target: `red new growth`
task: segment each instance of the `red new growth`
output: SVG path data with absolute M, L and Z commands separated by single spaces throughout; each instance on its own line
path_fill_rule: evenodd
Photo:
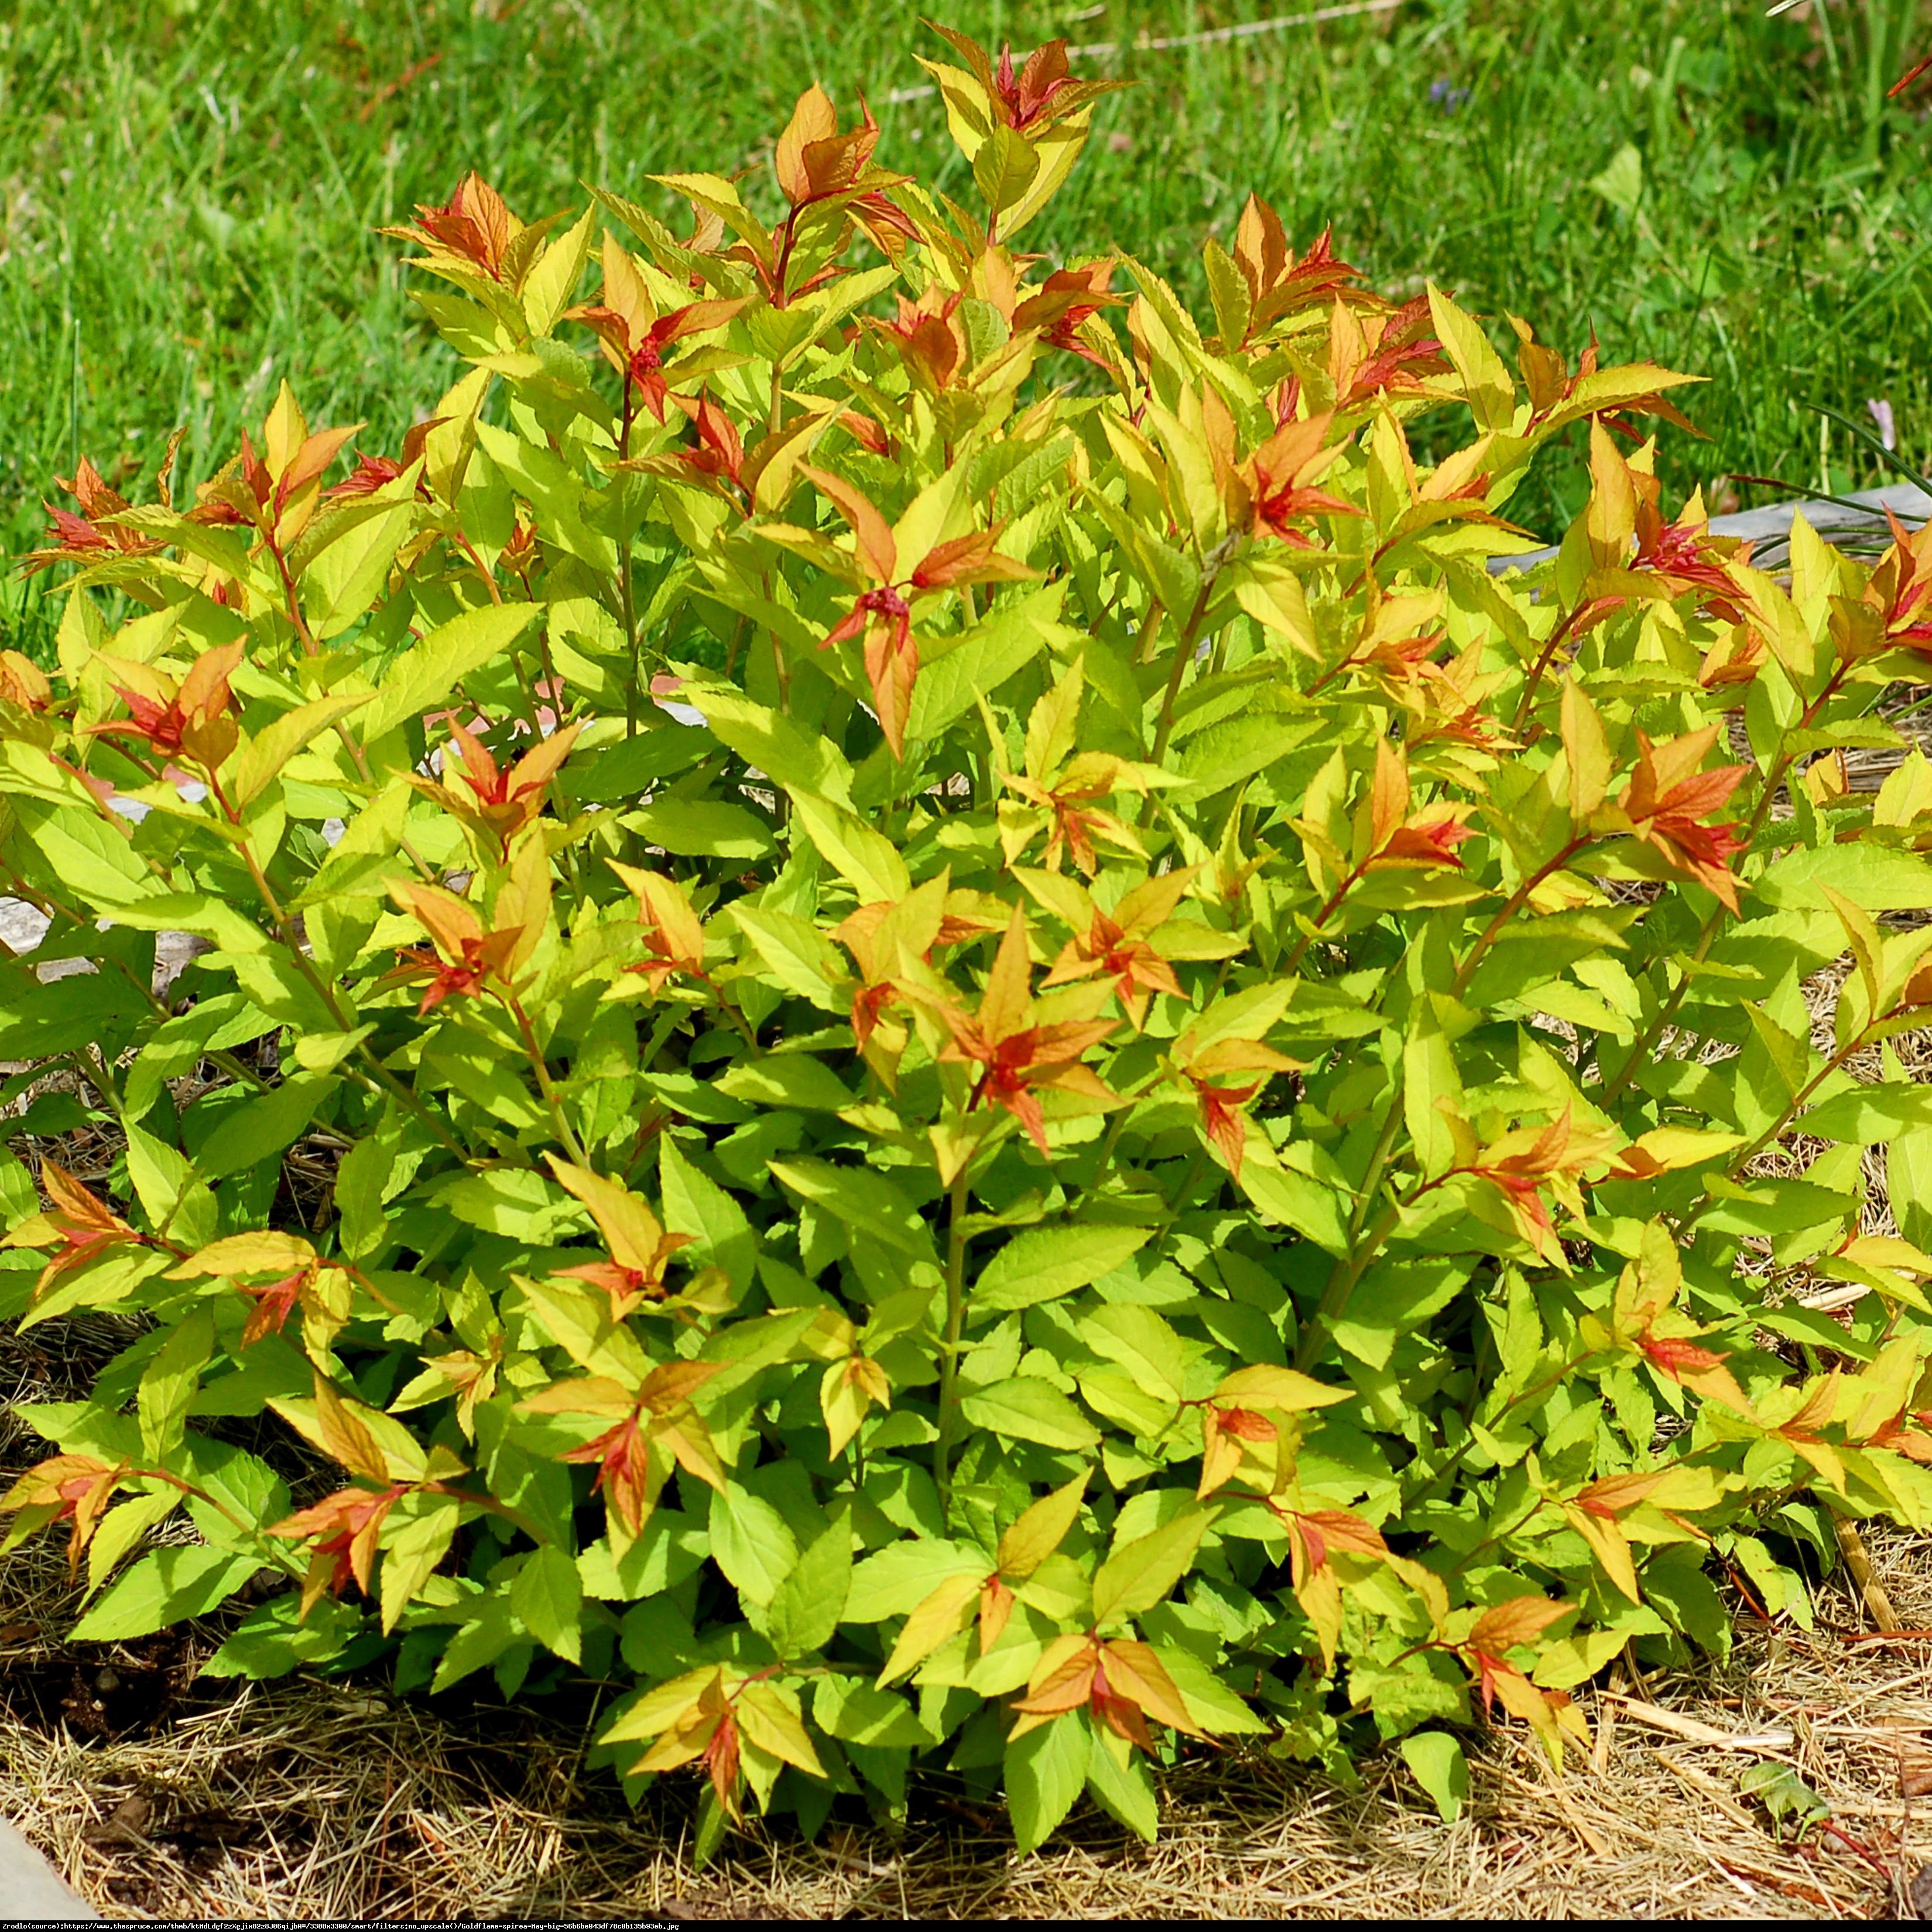
M 1016 1739 L 1030 1730 L 1084 1707 L 1094 1723 L 1150 1754 L 1155 1747 L 1146 1721 L 1150 1716 L 1177 1730 L 1201 1735 L 1172 1678 L 1154 1650 L 1145 1643 L 1121 1639 L 1106 1642 L 1090 1635 L 1063 1637 L 1047 1648 L 1025 1696 L 1012 1706 L 1020 1718 L 1010 1736 Z
M 782 307 L 838 274 L 835 266 L 821 267 L 795 286 L 790 278 L 792 258 L 801 233 L 827 215 L 856 224 L 890 257 L 895 260 L 917 232 L 904 214 L 884 193 L 904 178 L 871 165 L 880 130 L 861 96 L 861 125 L 841 135 L 834 104 L 816 83 L 800 96 L 776 148 L 773 169 L 790 208 L 775 238 L 759 238 L 763 247 L 742 242 L 727 253 L 752 268 L 772 306 Z
M 501 963 L 497 954 L 508 952 L 508 944 L 493 947 L 491 939 L 513 943 L 514 934 L 485 938 L 461 939 L 457 958 L 444 961 L 428 948 L 399 948 L 398 958 L 407 962 L 412 973 L 426 974 L 430 980 L 418 1010 L 419 1017 L 425 1016 L 452 994 L 471 996 L 480 991 Z
M 1079 340 L 1079 332 L 1086 322 L 1106 307 L 1123 304 L 1126 298 L 1108 292 L 1114 265 L 1104 261 L 1052 272 L 1038 290 L 1016 305 L 1011 321 L 1015 332 L 1037 328 L 1047 343 L 1102 367 L 1102 358 Z
M 1475 829 L 1450 817 L 1426 815 L 1395 830 L 1376 858 L 1390 865 L 1412 864 L 1425 866 L 1460 866 L 1462 862 L 1455 856 L 1456 847 L 1475 835 Z
M 303 1616 L 322 1594 L 338 1594 L 352 1578 L 366 1596 L 369 1592 L 378 1536 L 385 1519 L 394 1504 L 409 1492 L 406 1485 L 393 1485 L 380 1491 L 357 1486 L 346 1486 L 266 1529 L 266 1534 L 295 1539 L 320 1537 L 313 1552 L 302 1593 L 302 1612 Z
M 29 575 L 61 561 L 95 561 L 112 556 L 138 556 L 159 552 L 164 546 L 111 520 L 129 510 L 128 502 L 106 485 L 90 460 L 80 458 L 73 479 L 55 478 L 57 486 L 77 500 L 82 513 L 77 516 L 49 502 L 44 505 L 50 518 L 46 546 L 28 554 L 23 573 Z
M 344 445 L 355 436 L 360 425 L 350 424 L 304 435 L 279 467 L 256 451 L 248 430 L 242 432 L 240 454 L 232 470 L 200 487 L 198 506 L 190 514 L 192 521 L 217 528 L 254 525 L 266 532 L 277 530 L 284 512 L 310 486 L 317 484 Z
M 1725 599 L 1735 592 L 1736 586 L 1724 562 L 1712 548 L 1706 526 L 1678 522 L 1664 522 L 1652 504 L 1640 502 L 1636 518 L 1637 548 L 1632 567 L 1664 577 L 1673 592 L 1694 587 Z
M 1016 80 L 1010 44 L 1003 44 L 994 80 L 995 94 L 1004 112 L 1008 125 L 1016 129 L 1026 129 L 1042 116 L 1057 95 L 1073 84 L 1067 68 L 1065 40 L 1058 39 L 1038 49 L 1028 58 Z
M 244 1346 L 254 1343 L 270 1334 L 280 1334 L 301 1298 L 304 1289 L 314 1278 L 314 1269 L 296 1271 L 276 1281 L 260 1286 L 237 1283 L 242 1292 L 254 1300 L 241 1336 Z
M 425 1016 L 452 994 L 474 995 L 502 972 L 520 937 L 520 926 L 486 932 L 472 907 L 440 889 L 411 884 L 393 888 L 394 896 L 420 921 L 435 942 L 435 950 L 419 947 L 398 948 L 398 958 L 404 963 L 388 976 L 407 979 L 428 976 L 429 983 L 418 1009 L 418 1016 Z
M 641 1400 L 634 1410 L 613 1427 L 562 1456 L 564 1462 L 597 1466 L 592 1493 L 604 1493 L 608 1507 L 635 1534 L 650 1512 L 655 1495 L 651 1483 L 650 1441 L 641 1424 L 650 1408 Z
M 323 492 L 332 500 L 369 496 L 403 476 L 422 455 L 429 434 L 442 424 L 440 418 L 415 423 L 406 434 L 399 459 L 356 451 L 357 466 L 349 477 Z M 433 499 L 427 478 L 418 478 L 416 494 L 425 502 Z
M 604 286 L 602 302 L 567 310 L 567 319 L 580 321 L 595 331 L 606 359 L 625 376 L 628 391 L 634 388 L 657 421 L 662 423 L 670 388 L 664 372 L 666 351 L 686 338 L 722 328 L 746 305 L 742 299 L 706 300 L 684 305 L 660 316 L 647 284 L 631 256 L 613 239 L 607 239 L 604 253 Z
M 675 452 L 679 460 L 696 474 L 727 481 L 741 491 L 743 488 L 744 449 L 742 438 L 730 418 L 707 394 L 694 399 L 674 394 L 668 398 L 690 418 L 698 434 L 697 446 Z
M 0 1514 L 26 1513 L 28 1523 L 43 1527 L 64 1521 L 72 1525 L 68 1552 L 70 1574 L 77 1571 L 80 1559 L 117 1487 L 125 1478 L 137 1474 L 124 1460 L 110 1463 L 89 1454 L 58 1454 L 38 1464 L 23 1474 L 0 1500 Z
M 896 315 L 892 320 L 876 321 L 874 326 L 894 342 L 908 366 L 935 390 L 945 391 L 966 364 L 970 350 L 963 326 L 958 318 L 960 294 L 946 292 L 935 281 L 916 302 L 896 295 Z
M 987 107 L 1009 129 L 1030 142 L 1039 140 L 1053 125 L 1073 116 L 1096 98 L 1125 83 L 1076 80 L 1068 72 L 1067 43 L 1058 38 L 1038 48 L 1016 69 L 1010 44 L 1003 44 L 997 64 L 989 62 L 984 50 L 962 33 L 933 22 L 935 28 L 967 61 L 986 95 Z
M 968 1106 L 997 1106 L 1017 1119 L 1042 1154 L 1049 1153 L 1039 1093 L 1052 1088 L 1111 1102 L 1112 1096 L 1091 1071 L 1077 1063 L 1087 1050 L 1114 1030 L 1116 1022 L 1104 1020 L 1042 1024 L 1035 1018 L 1028 987 L 1028 946 L 1024 918 L 1017 908 L 1001 944 L 977 1014 L 970 1017 L 955 1006 L 942 1007 L 940 1015 L 951 1037 L 938 1056 L 942 1062 L 977 1065 L 981 1070 Z
M 1312 479 L 1331 466 L 1340 452 L 1330 442 L 1333 412 L 1325 412 L 1302 419 L 1288 418 L 1252 454 L 1240 472 L 1249 492 L 1255 534 L 1268 533 L 1299 549 L 1313 549 L 1314 540 L 1294 525 L 1315 515 L 1360 516 L 1360 510 L 1337 496 L 1314 487 Z
M 646 1266 L 632 1266 L 613 1258 L 559 1270 L 561 1276 L 578 1279 L 604 1289 L 610 1298 L 614 1318 L 620 1319 L 645 1302 L 662 1301 L 669 1292 L 664 1272 L 672 1255 L 692 1243 L 694 1238 L 679 1232 L 662 1235 L 657 1252 Z
M 41 1272 L 34 1293 L 38 1298 L 61 1274 L 89 1262 L 108 1246 L 119 1244 L 145 1244 L 148 1238 L 140 1233 L 55 1160 L 42 1160 L 40 1183 L 54 1204 L 50 1211 L 29 1217 L 12 1231 L 5 1240 L 7 1246 L 42 1249 L 52 1244 L 56 1250 Z
M 719 1803 L 733 1816 L 737 1813 L 736 1790 L 740 1754 L 737 1722 L 728 1707 L 721 1714 L 717 1726 L 700 1758 Z
M 1887 643 L 1932 657 L 1932 524 L 1924 526 L 1915 534 L 1906 532 L 1895 515 L 1887 509 L 1894 542 L 1868 583 L 1864 597 L 1864 605 L 1880 613 Z
M 441 206 L 417 205 L 419 229 L 391 231 L 454 254 L 493 280 L 503 280 L 506 252 L 522 225 L 511 213 L 500 195 L 472 170 L 458 186 L 448 203 Z
M 1346 410 L 1378 395 L 1399 396 L 1427 394 L 1422 377 L 1440 373 L 1448 368 L 1440 340 L 1425 333 L 1430 315 L 1427 297 L 1420 297 L 1388 315 L 1349 326 L 1348 310 L 1337 301 L 1330 342 L 1329 368 L 1337 410 Z
M 1707 752 L 1718 741 L 1722 728 L 1714 724 L 1658 745 L 1638 730 L 1639 764 L 1618 803 L 1630 820 L 1633 835 L 1654 847 L 1671 866 L 1711 890 L 1735 916 L 1740 909 L 1736 882 L 1727 861 L 1748 843 L 1736 824 L 1709 826 L 1700 822 L 1724 807 L 1748 771 L 1744 765 L 1730 765 L 1707 771 L 1700 769 Z
M 897 544 L 892 529 L 870 500 L 842 478 L 803 464 L 800 471 L 832 501 L 854 530 L 855 574 L 873 585 L 860 594 L 847 618 L 822 640 L 822 648 L 862 637 L 866 669 L 880 727 L 895 756 L 902 757 L 920 658 L 911 628 L 911 599 L 973 584 L 1016 580 L 1034 574 L 1028 567 L 994 550 L 1000 527 L 973 532 L 935 544 L 908 576 L 899 575 Z
M 1138 1030 L 1143 1025 L 1151 993 L 1161 991 L 1180 998 L 1184 991 L 1169 963 L 1144 938 L 1097 910 L 1088 932 L 1071 940 L 1042 985 L 1046 987 L 1102 974 L 1112 980 L 1118 998 Z
M 222 763 L 236 742 L 236 729 L 230 715 L 234 706 L 228 676 L 242 660 L 243 646 L 238 641 L 206 652 L 195 662 L 172 695 L 158 697 L 121 685 L 112 687 L 131 713 L 129 718 L 84 728 L 90 735 L 122 738 L 147 746 L 165 760 L 184 754 L 211 768 Z M 166 681 L 157 679 L 158 686 L 165 692 Z
M 1724 1357 L 1687 1340 L 1646 1333 L 1637 1338 L 1637 1344 L 1646 1357 L 1671 1378 L 1682 1380 L 1686 1375 L 1724 1367 Z
M 1230 352 L 1286 315 L 1302 312 L 1339 299 L 1374 307 L 1376 299 L 1352 286 L 1359 280 L 1359 270 L 1334 255 L 1330 231 L 1324 230 L 1303 256 L 1297 258 L 1278 214 L 1270 206 L 1251 194 L 1238 225 L 1232 257 L 1246 285 L 1250 307 L 1246 335 L 1242 342 L 1222 345 Z

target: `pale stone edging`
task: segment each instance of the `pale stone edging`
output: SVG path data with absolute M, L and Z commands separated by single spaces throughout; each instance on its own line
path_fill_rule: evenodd
M 40 1853 L 11 1824 L 0 1818 L 0 1921 L 71 1923 L 98 1921 L 100 1915 L 70 1890 Z

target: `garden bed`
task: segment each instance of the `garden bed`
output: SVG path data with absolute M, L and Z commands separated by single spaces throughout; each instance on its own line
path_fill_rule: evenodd
M 10 1488 L 0 1659 L 10 1804 L 101 1910 L 163 1918 L 669 1916 L 1805 1916 L 1917 1910 L 1913 1804 L 1931 1787 L 1931 1341 L 1932 1092 L 1916 1083 L 1931 1006 L 1930 919 L 1932 795 L 1916 760 L 1866 810 L 1846 754 L 1902 748 L 1867 712 L 1924 700 L 1925 546 L 1847 578 L 1797 537 L 1789 598 L 1661 504 L 1654 469 L 1606 433 L 1689 378 L 1520 345 L 1526 404 L 1478 320 L 1437 290 L 1397 307 L 1257 200 L 1204 256 L 1214 333 L 1141 269 L 1122 346 L 1104 262 L 1024 284 L 1006 244 L 1066 177 L 1111 81 L 1071 79 L 1057 45 L 1013 70 L 947 31 L 970 70 L 934 65 L 985 223 L 870 167 L 879 129 L 808 88 L 773 150 L 780 225 L 697 176 L 691 241 L 607 195 L 600 302 L 576 306 L 599 215 L 544 238 L 473 173 L 404 236 L 466 302 L 430 312 L 477 368 L 409 443 L 322 493 L 352 430 L 310 428 L 290 387 L 196 506 L 130 506 L 82 464 L 37 566 L 74 568 L 62 680 L 7 657 L 8 882 L 46 924 L 8 968 L 12 1162 L 1 1382 L 52 1448 Z M 1587 421 L 1594 508 L 1539 582 L 1481 572 L 1510 480 Z M 152 932 L 197 934 L 193 1010 L 151 996 Z M 1477 434 L 1423 476 L 1405 424 L 1451 402 Z M 1050 387 L 1016 414 L 1038 358 L 1074 353 L 1117 393 Z M 154 606 L 87 660 L 102 586 Z M 838 266 L 862 227 L 884 270 Z

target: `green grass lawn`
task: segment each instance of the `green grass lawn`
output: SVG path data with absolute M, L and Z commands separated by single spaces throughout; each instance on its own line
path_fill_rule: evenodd
M 1868 398 L 1890 400 L 1902 453 L 1922 470 L 1932 452 L 1932 78 L 1888 106 L 1885 87 L 1932 38 L 1928 0 L 1817 0 L 1773 21 L 1760 0 L 1408 0 L 1394 9 L 1216 44 L 1084 62 L 1141 83 L 1102 102 L 1089 155 L 1034 246 L 1127 248 L 1192 286 L 1204 232 L 1228 233 L 1250 188 L 1276 202 L 1300 242 L 1332 222 L 1340 248 L 1396 293 L 1433 278 L 1497 320 L 1510 308 L 1574 351 L 1596 330 L 1610 359 L 1647 356 L 1710 374 L 1690 406 L 1712 440 L 1670 440 L 1665 458 L 1678 485 L 1741 470 L 1844 487 L 1881 480 L 1879 459 L 1806 406 L 1816 400 L 1865 420 Z M 896 98 L 922 80 L 914 54 L 938 47 L 905 0 L 26 0 L 0 5 L 0 543 L 17 552 L 39 526 L 38 498 L 80 452 L 138 482 L 151 475 L 171 428 L 184 423 L 184 474 L 206 476 L 287 376 L 316 420 L 369 419 L 371 446 L 392 443 L 445 382 L 447 358 L 411 311 L 389 242 L 371 232 L 479 166 L 526 215 L 578 199 L 585 177 L 651 199 L 651 171 L 759 165 L 800 88 L 816 76 L 842 101 L 864 86 L 886 128 L 881 160 L 946 146 L 938 103 Z M 1092 42 L 1188 34 L 1313 7 L 1318 0 L 992 8 L 973 0 L 946 17 L 983 37 Z M 1527 522 L 1554 531 L 1582 500 L 1581 460 L 1574 450 L 1546 460 L 1516 505 Z M 0 632 L 44 639 L 40 586 L 8 580 Z

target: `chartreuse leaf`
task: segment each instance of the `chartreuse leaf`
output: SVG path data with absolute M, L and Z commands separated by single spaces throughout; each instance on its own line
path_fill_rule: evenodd
M 1064 593 L 1055 585 L 1023 598 L 1009 597 L 975 628 L 963 634 L 923 674 L 917 684 L 907 730 L 914 742 L 928 742 L 936 738 L 1040 655 L 1052 638 L 1075 634 L 1055 622 Z
M 1081 1224 L 1027 1230 L 1010 1239 L 982 1270 L 971 1292 L 970 1306 L 974 1315 L 990 1314 L 1030 1306 L 1071 1294 L 1113 1273 L 1148 1243 L 1154 1231 L 1143 1228 Z
M 800 830 L 821 857 L 855 890 L 862 904 L 896 902 L 910 890 L 910 879 L 901 856 L 887 839 L 844 808 L 806 790 L 791 794 Z
M 1891 1142 L 1897 1136 L 1932 1127 L 1932 1089 L 1914 1084 L 1889 1082 L 1859 1087 L 1839 1094 L 1804 1112 L 1797 1124 L 1801 1130 L 1822 1139 L 1869 1144 Z
M 1030 1576 L 1058 1549 L 1078 1518 L 1091 1472 L 1084 1472 L 1030 1506 L 1004 1532 L 998 1546 L 998 1560 L 1000 1574 L 1004 1579 L 1018 1580 Z
M 1022 1855 L 1039 1848 L 1065 1819 L 1086 1784 L 1090 1761 L 1090 1734 L 1084 1718 L 1076 1713 L 1026 1732 L 1006 1744 L 1004 1761 L 1008 1809 L 1017 1849 Z
M 712 733 L 757 772 L 793 793 L 806 792 L 850 808 L 852 769 L 837 747 L 822 736 L 808 735 L 782 712 L 754 703 L 734 688 L 712 684 L 691 684 L 682 694 L 700 711 Z
M 1210 1509 L 1187 1508 L 1155 1531 L 1117 1546 L 1096 1572 L 1093 1586 L 1094 1615 L 1096 1627 L 1131 1620 L 1164 1600 L 1189 1568 L 1214 1514 Z
M 492 661 L 500 658 L 540 615 L 539 607 L 529 604 L 506 603 L 474 608 L 431 630 L 406 654 L 385 680 L 373 700 L 356 718 L 354 731 L 363 744 L 372 746 L 404 722 L 454 699 L 458 685 Z
M 207 1614 L 237 1590 L 262 1567 L 258 1556 L 235 1555 L 202 1544 L 170 1546 L 151 1552 L 127 1570 L 74 1627 L 70 1635 L 79 1642 L 111 1642 L 130 1640 Z
M 198 1306 L 170 1332 L 142 1373 L 137 1395 L 142 1454 L 152 1462 L 163 1462 L 180 1441 L 189 1406 L 214 1349 L 214 1325 L 212 1309 L 205 1303 Z
M 1413 1732 L 1400 1740 L 1398 1747 L 1404 1761 L 1435 1805 L 1445 1823 L 1455 1824 L 1470 1794 L 1468 1766 L 1460 1742 L 1449 1733 L 1438 1731 Z
M 773 836 L 765 821 L 742 806 L 716 800 L 682 800 L 643 806 L 625 814 L 625 825 L 651 844 L 680 856 L 749 860 L 762 858 L 774 849 Z
M 1097 1354 L 1122 1366 L 1141 1390 L 1159 1400 L 1178 1402 L 1183 1394 L 1182 1372 L 1190 1351 L 1171 1325 L 1153 1309 L 1129 1304 L 1104 1306 L 1082 1318 L 1078 1327 L 1082 1336 Z
M 759 962 L 786 990 L 829 1012 L 842 1011 L 836 989 L 848 969 L 830 942 L 815 927 L 781 910 L 753 908 L 741 902 L 731 908 L 731 919 L 749 941 Z
M 1932 1238 L 1932 1129 L 1918 1129 L 1898 1136 L 1888 1142 L 1886 1155 L 1888 1196 L 1901 1233 L 1922 1249 Z
M 970 1570 L 959 1570 L 941 1576 L 915 1604 L 898 1635 L 878 1681 L 883 1686 L 904 1676 L 968 1625 L 982 1599 L 986 1570 L 983 1562 Z
M 911 1612 L 946 1576 L 971 1574 L 976 1585 L 989 1568 L 983 1551 L 950 1539 L 922 1538 L 889 1544 L 855 1565 L 844 1612 L 844 1622 L 866 1624 Z
M 1143 1759 L 1127 1754 L 1096 1726 L 1090 1729 L 1085 1780 L 1087 1789 L 1096 1802 L 1118 1822 L 1147 1842 L 1154 1843 L 1157 1834 L 1158 1813 L 1154 1791 Z
M 120 1562 L 152 1529 L 179 1507 L 181 1498 L 172 1489 L 166 1487 L 122 1502 L 107 1511 L 88 1543 L 87 1550 L 89 1595 L 97 1593 Z
M 368 503 L 367 513 L 351 520 L 314 556 L 303 573 L 303 604 L 309 613 L 311 632 L 320 641 L 338 638 L 364 618 L 386 586 L 397 554 L 415 524 L 417 508 L 410 500 L 420 473 L 414 465 Z M 248 794 L 252 798 L 283 762 L 273 752 L 262 754 L 256 760 L 255 773 L 260 779 Z M 362 701 L 346 695 L 316 701 L 326 705 L 349 705 Z
M 1035 1443 L 1052 1448 L 1090 1451 L 1100 1442 L 1100 1432 L 1069 1397 L 1046 1381 L 1030 1376 L 1017 1376 L 964 1396 L 961 1402 L 962 1414 L 974 1427 L 990 1430 L 1010 1440 Z
M 813 1718 L 820 1729 L 842 1741 L 878 1749 L 916 1749 L 928 1744 L 932 1738 L 904 1697 L 880 1690 L 862 1679 L 843 1676 L 829 1676 L 818 1679 L 814 1696 Z
M 733 1066 L 716 1082 L 718 1090 L 736 1098 L 769 1106 L 785 1106 L 836 1113 L 853 1104 L 855 1096 L 823 1061 L 802 1054 L 793 1054 Z
M 298 751 L 340 720 L 371 702 L 368 694 L 350 694 L 315 700 L 284 712 L 250 740 L 240 755 L 230 792 L 238 807 L 249 806 L 278 775 Z
M 1450 1120 L 1460 1112 L 1462 1084 L 1450 1042 L 1436 1018 L 1432 1008 L 1426 1000 L 1419 1004 L 1404 1050 L 1402 1099 L 1406 1124 L 1426 1179 L 1440 1178 L 1454 1164 L 1457 1148 Z
M 822 1648 L 830 1640 L 844 1614 L 852 1579 L 852 1537 L 846 1512 L 835 1511 L 827 1527 L 808 1545 L 774 1592 L 762 1622 L 764 1633 L 782 1657 L 800 1657 Z
M 266 1094 L 245 1102 L 224 1117 L 201 1147 L 195 1163 L 201 1174 L 218 1180 L 278 1154 L 298 1137 L 339 1082 L 335 1076 L 325 1074 L 295 1074 Z
M 400 1499 L 383 1525 L 380 1603 L 382 1628 L 391 1629 L 446 1556 L 460 1522 L 463 1506 L 454 1497 L 419 1492 Z M 554 1556 L 554 1551 L 539 1550 L 519 1576 L 512 1591 L 512 1604 L 528 1630 L 560 1654 L 577 1661 L 577 1618 L 574 1604 L 571 1607 L 567 1630 L 561 1620 L 526 1608 L 532 1589 L 526 1582 L 538 1560 Z
M 198 1673 L 201 1677 L 218 1678 L 240 1676 L 259 1680 L 286 1675 L 306 1663 L 325 1661 L 339 1654 L 362 1626 L 362 1619 L 347 1605 L 326 1598 L 314 1606 L 306 1619 L 298 1617 L 298 1598 L 288 1593 L 252 1609 Z
M 692 1244 L 684 1253 L 693 1264 L 715 1265 L 723 1269 L 739 1291 L 748 1286 L 756 1263 L 757 1239 L 743 1211 L 734 1198 L 683 1156 L 674 1138 L 666 1137 L 661 1157 L 665 1214 L 671 1230 L 692 1238 Z
M 1433 328 L 1463 386 L 1472 412 L 1479 428 L 1490 430 L 1508 428 L 1514 411 L 1515 387 L 1508 370 L 1476 320 L 1432 284 L 1427 293 Z
M 50 876 L 60 880 L 66 892 L 94 911 L 106 912 L 132 905 L 165 889 L 124 832 L 91 816 L 82 818 L 23 797 L 10 800 Z
M 770 1604 L 800 1558 L 796 1542 L 782 1514 L 766 1500 L 730 1484 L 723 1492 L 708 1492 L 712 1553 L 720 1569 L 748 1604 L 760 1608 Z
M 884 1174 L 861 1168 L 841 1167 L 815 1158 L 772 1162 L 772 1177 L 802 1200 L 836 1216 L 848 1228 L 910 1259 L 937 1264 L 936 1254 L 924 1222 L 896 1184 Z
M 533 1551 L 512 1585 L 509 1602 L 512 1612 L 531 1636 L 570 1662 L 578 1662 L 580 1656 L 583 1589 L 575 1562 L 567 1552 L 551 1545 Z

